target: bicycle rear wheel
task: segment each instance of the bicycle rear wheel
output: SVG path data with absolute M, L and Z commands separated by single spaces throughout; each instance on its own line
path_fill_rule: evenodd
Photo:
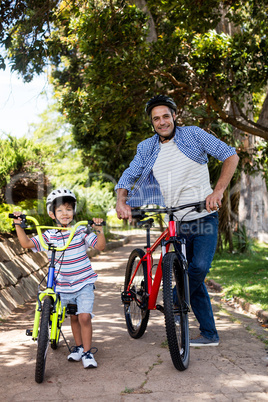
M 50 317 L 51 309 L 52 305 L 52 301 L 50 297 L 46 297 L 44 300 L 42 310 L 41 320 L 38 337 L 37 344 L 36 368 L 35 371 L 35 381 L 38 383 L 42 383 L 44 378 L 46 360 L 47 352 L 49 344 L 49 339 Z
M 128 302 L 124 301 L 124 311 L 127 328 L 131 337 L 137 339 L 143 335 L 146 329 L 149 317 L 149 311 L 147 307 L 148 301 L 147 272 L 147 265 L 145 261 L 141 262 L 128 292 L 127 292 L 128 286 L 137 266 L 142 258 L 145 254 L 142 249 L 134 249 L 130 255 L 126 270 L 125 278 L 124 293 L 128 293 Z
M 162 265 L 163 273 L 163 293 L 164 309 L 167 340 L 172 361 L 176 369 L 182 371 L 188 368 L 190 352 L 189 341 L 189 324 L 188 317 L 189 307 L 186 302 L 185 293 L 185 286 L 188 286 L 188 278 L 184 276 L 187 274 L 183 271 L 182 263 L 174 252 L 170 252 L 165 255 Z M 176 305 L 174 305 L 174 300 L 176 300 Z

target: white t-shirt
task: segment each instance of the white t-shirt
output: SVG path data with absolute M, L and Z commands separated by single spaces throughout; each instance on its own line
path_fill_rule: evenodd
M 189 158 L 180 151 L 173 139 L 164 144 L 160 143 L 160 151 L 153 167 L 153 173 L 159 184 L 167 207 L 173 207 L 205 200 L 208 195 L 212 193 L 212 189 L 210 185 L 210 179 L 207 164 L 200 164 Z M 209 214 L 205 209 L 202 213 L 194 212 L 190 213 L 185 217 L 185 221 L 188 221 L 200 218 Z M 178 219 L 181 219 L 189 209 L 184 209 L 184 210 L 176 212 L 175 215 Z

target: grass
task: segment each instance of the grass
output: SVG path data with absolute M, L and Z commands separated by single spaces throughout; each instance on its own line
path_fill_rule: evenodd
M 254 242 L 251 253 L 246 254 L 238 253 L 231 253 L 224 251 L 215 255 L 208 279 L 213 279 L 223 287 L 223 290 L 227 299 L 231 299 L 235 296 L 243 298 L 249 303 L 257 305 L 264 310 L 268 310 L 268 244 Z

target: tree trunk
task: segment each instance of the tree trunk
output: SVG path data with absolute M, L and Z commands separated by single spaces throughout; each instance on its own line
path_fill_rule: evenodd
M 239 216 L 239 223 L 245 225 L 250 236 L 257 238 L 262 241 L 268 242 L 268 195 L 266 183 L 263 174 L 257 171 L 256 174 L 250 176 L 242 172 L 241 176 L 240 191 Z M 258 122 L 263 125 L 268 126 L 268 93 L 263 105 Z M 256 136 L 248 135 L 248 150 L 250 150 L 259 140 Z
M 245 225 L 247 232 L 251 237 L 255 237 L 262 241 L 268 241 L 268 196 L 267 189 L 263 174 L 258 171 L 253 175 L 246 175 L 243 171 L 241 174 L 241 179 L 238 187 L 240 192 L 240 196 L 237 221 L 240 225 Z M 238 28 L 225 19 L 226 11 L 222 4 L 222 16 L 216 30 L 219 33 L 223 32 L 232 36 Z M 243 140 L 244 144 L 245 150 L 252 154 L 256 144 L 260 140 L 259 137 L 249 134 L 244 137 L 241 137 L 241 132 L 237 128 L 234 133 L 237 137 Z M 268 93 L 263 104 L 258 123 L 268 128 Z M 239 114 L 234 104 L 228 104 L 227 108 L 230 114 Z M 237 188 L 231 190 L 231 194 L 236 192 Z M 247 103 L 245 100 L 245 109 Z
M 147 41 L 150 42 L 158 41 L 157 40 L 157 35 L 153 18 L 149 9 L 148 9 L 146 0 L 129 0 L 130 4 L 135 4 L 137 8 L 141 9 L 144 12 L 148 15 L 149 19 L 148 23 L 149 27 L 149 33 L 147 37 Z

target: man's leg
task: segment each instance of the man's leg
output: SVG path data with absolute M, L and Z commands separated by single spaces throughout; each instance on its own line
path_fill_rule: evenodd
M 204 281 L 207 274 L 209 272 L 216 248 L 217 242 L 218 219 L 217 214 L 214 214 L 201 219 L 196 225 L 190 225 L 190 232 L 187 237 L 188 244 L 187 251 L 187 256 L 189 264 L 189 273 L 190 295 L 191 307 L 200 325 L 200 331 L 201 335 L 211 340 L 218 340 L 219 338 L 215 325 L 210 299 Z

